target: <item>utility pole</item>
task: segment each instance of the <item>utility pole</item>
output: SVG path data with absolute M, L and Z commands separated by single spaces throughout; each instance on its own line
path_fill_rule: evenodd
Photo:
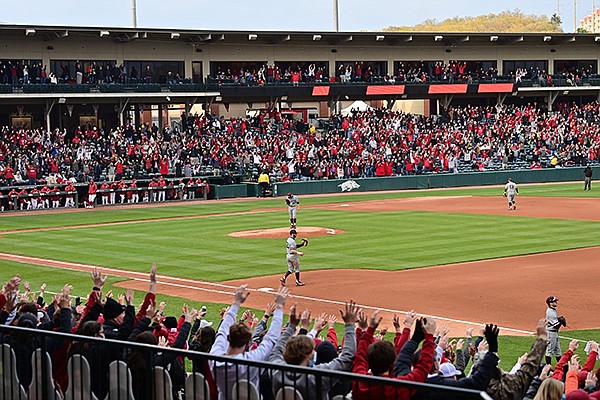
M 136 0 L 131 0 L 131 9 L 132 15 L 131 13 L 132 20 L 132 24 L 133 28 L 137 28 L 137 24 L 136 7 Z
M 335 32 L 339 32 L 339 13 L 338 0 L 333 0 L 334 28 Z

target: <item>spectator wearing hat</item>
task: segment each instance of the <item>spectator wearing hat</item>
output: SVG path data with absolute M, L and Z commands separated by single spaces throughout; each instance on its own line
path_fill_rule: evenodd
M 135 317 L 133 302 L 133 290 L 129 289 L 125 294 L 126 307 L 120 304 L 120 303 L 111 298 L 107 299 L 102 312 L 104 318 L 104 322 L 103 326 L 105 337 L 109 339 L 120 340 L 126 340 L 133 329 Z
M 434 358 L 431 370 L 424 383 L 428 383 L 467 389 L 480 390 L 484 391 L 487 387 L 491 379 L 496 375 L 496 371 L 499 359 L 497 354 L 498 348 L 498 328 L 493 325 L 486 325 L 484 334 L 490 349 L 491 350 L 481 355 L 481 359 L 478 363 L 477 368 L 473 367 L 473 373 L 468 377 L 458 378 L 462 373 L 455 365 L 450 362 L 445 362 L 438 365 L 438 359 Z M 442 393 L 434 393 L 423 391 L 419 391 L 411 398 L 416 399 L 448 399 L 454 395 Z M 404 376 L 410 372 L 410 363 L 401 363 L 399 358 L 394 368 L 394 373 L 398 376 Z M 403 348 L 401 353 L 415 353 L 415 359 L 420 359 L 423 349 L 420 352 L 416 351 L 418 344 L 413 341 L 409 341 Z M 443 336 L 437 348 L 445 348 L 447 345 L 441 342 L 446 340 Z

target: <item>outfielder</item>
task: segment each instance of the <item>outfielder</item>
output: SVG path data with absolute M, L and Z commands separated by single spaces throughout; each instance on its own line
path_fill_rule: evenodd
M 561 358 L 562 354 L 558 333 L 561 326 L 566 326 L 567 324 L 564 316 L 558 316 L 557 307 L 558 298 L 554 296 L 548 296 L 546 299 L 546 303 L 548 307 L 546 313 L 548 340 L 548 344 L 546 352 L 546 363 L 551 364 L 552 355 L 554 355 L 557 361 Z
M 508 210 L 516 210 L 516 202 L 515 197 L 518 192 L 518 189 L 517 184 L 512 181 L 512 178 L 509 178 L 507 184 L 505 185 L 504 192 L 504 197 L 507 197 L 508 201 Z
M 302 256 L 305 254 L 303 252 L 296 250 L 299 248 L 308 245 L 308 239 L 302 239 L 300 244 L 297 244 L 296 241 L 297 231 L 294 229 L 290 229 L 290 236 L 286 242 L 286 252 L 287 250 L 286 258 L 287 262 L 288 270 L 285 274 L 280 280 L 282 286 L 286 286 L 286 279 L 293 273 L 295 273 L 296 281 L 296 286 L 302 286 L 306 285 L 300 280 L 300 262 L 298 256 Z
M 290 228 L 295 229 L 296 227 L 296 223 L 297 219 L 296 218 L 299 201 L 298 197 L 292 194 L 293 193 L 288 193 L 285 201 L 288 206 L 288 209 L 290 221 Z

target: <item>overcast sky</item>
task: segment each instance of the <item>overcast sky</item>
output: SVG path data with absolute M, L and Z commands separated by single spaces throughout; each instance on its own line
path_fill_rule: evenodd
M 137 28 L 163 28 L 232 30 L 333 31 L 333 0 L 227 0 L 137 0 Z M 574 25 L 574 1 L 564 0 L 345 0 L 339 0 L 339 17 L 340 31 L 377 31 L 392 25 L 414 25 L 428 19 L 440 20 L 457 16 L 472 16 L 518 9 L 525 13 L 550 16 L 559 10 L 565 32 L 572 32 Z M 0 23 L 9 24 L 127 27 L 132 27 L 132 0 L 102 0 L 98 1 L 74 0 L 54 0 L 47 2 L 30 2 L 25 6 L 6 0 L 0 0 Z M 591 13 L 593 0 L 577 0 L 577 25 L 584 16 Z M 596 0 L 597 7 L 600 7 L 600 0 Z

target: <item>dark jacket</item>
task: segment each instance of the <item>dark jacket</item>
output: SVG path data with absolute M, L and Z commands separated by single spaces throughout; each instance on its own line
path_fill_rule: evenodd
M 475 372 L 469 377 L 456 380 L 450 378 L 446 378 L 441 375 L 437 375 L 426 379 L 425 383 L 440 385 L 459 388 L 485 391 L 491 379 L 495 376 L 498 363 L 498 356 L 492 353 L 488 352 L 485 356 Z M 411 398 L 415 400 L 434 399 L 455 399 L 460 397 L 452 393 L 423 391 L 419 391 Z M 410 363 L 407 368 L 405 363 L 399 364 L 400 355 L 394 368 L 394 374 L 405 374 L 410 372 Z M 410 346 L 408 350 L 416 350 L 416 343 L 411 340 L 403 347 Z
M 32 356 L 36 349 L 43 348 L 50 354 L 54 353 L 58 349 L 64 346 L 65 340 L 60 338 L 36 336 L 20 332 L 13 334 L 8 334 L 0 336 L 0 343 L 5 343 L 10 345 L 15 353 L 17 366 L 17 373 L 20 383 L 24 388 L 28 388 L 32 380 L 33 373 L 31 360 Z M 60 323 L 57 332 L 71 333 L 71 308 L 65 308 L 60 310 Z M 4 310 L 2 313 L 7 314 Z

